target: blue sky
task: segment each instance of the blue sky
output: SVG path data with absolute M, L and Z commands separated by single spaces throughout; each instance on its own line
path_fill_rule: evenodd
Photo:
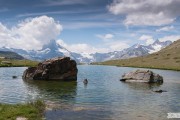
M 47 43 L 51 39 L 55 39 L 69 50 L 80 53 L 85 52 L 91 53 L 94 52 L 105 52 L 121 50 L 137 43 L 144 44 L 150 44 L 157 39 L 164 41 L 169 40 L 174 41 L 180 38 L 180 0 L 12 0 L 0 0 L 0 42 L 2 43 L 0 47 L 4 46 L 9 47 L 28 49 L 41 49 L 42 45 Z

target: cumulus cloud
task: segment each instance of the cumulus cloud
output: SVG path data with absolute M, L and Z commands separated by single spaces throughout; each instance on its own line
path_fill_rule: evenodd
M 156 32 L 167 31 L 173 30 L 174 28 L 174 26 L 167 26 L 160 28 L 156 30 Z
M 103 40 L 109 40 L 113 38 L 115 36 L 112 34 L 107 34 L 103 35 L 96 35 L 97 37 Z
M 8 47 L 25 49 L 28 50 L 33 49 L 38 50 L 36 49 L 41 49 L 42 45 L 48 42 L 52 39 L 56 39 L 62 30 L 62 27 L 59 22 L 55 21 L 52 17 L 45 16 L 41 16 L 39 17 L 24 19 L 26 20 L 22 21 L 17 25 L 12 27 L 13 28 L 8 28 L 0 22 L 0 41 L 1 42 L 0 47 L 4 46 Z
M 95 52 L 101 53 L 105 53 L 115 51 L 119 51 L 129 47 L 129 45 L 124 41 L 116 41 L 106 42 L 102 43 L 102 45 L 98 47 L 97 46 L 95 47 L 91 45 L 85 43 L 69 44 L 65 43 L 64 41 L 59 39 L 58 41 L 57 39 L 57 43 L 63 46 L 72 52 L 81 53 L 97 53 Z
M 107 41 L 106 46 L 109 47 L 109 52 L 116 51 L 120 51 L 124 49 L 129 47 L 129 46 L 125 41 L 119 40 L 115 40 L 117 41 L 108 42 Z
M 64 41 L 59 39 L 58 41 L 57 39 L 57 43 L 61 45 L 66 48 L 72 52 L 81 53 L 93 53 L 98 52 L 103 53 L 104 52 L 108 52 L 108 49 L 106 48 L 96 48 L 92 46 L 85 43 L 70 44 L 65 43 Z
M 146 41 L 146 45 L 148 45 L 154 43 L 154 40 L 152 36 L 148 35 L 143 35 L 138 39 L 141 40 Z
M 180 14 L 178 11 L 180 11 L 180 1 L 178 0 L 138 0 L 113 0 L 113 3 L 108 6 L 109 11 L 114 14 L 117 15 L 125 15 L 125 17 L 124 24 L 128 26 L 129 25 L 142 25 L 155 26 L 159 26 L 169 24 L 173 22 Z

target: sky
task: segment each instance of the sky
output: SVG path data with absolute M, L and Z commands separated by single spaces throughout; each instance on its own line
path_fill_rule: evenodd
M 40 50 L 44 44 L 46 44 L 53 39 L 71 51 L 79 53 L 84 53 L 82 52 L 91 53 L 100 52 L 102 53 L 122 50 L 136 44 L 142 44 L 147 45 L 152 43 L 156 40 L 165 41 L 169 40 L 174 41 L 180 38 L 180 0 L 12 0 L 0 0 L 0 47 L 8 47 L 29 50 Z

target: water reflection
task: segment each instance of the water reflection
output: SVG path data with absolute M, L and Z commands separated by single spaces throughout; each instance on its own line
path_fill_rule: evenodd
M 75 81 L 67 81 L 69 82 L 61 81 L 43 81 L 37 80 L 33 80 L 31 81 L 24 81 L 25 84 L 28 92 L 29 92 L 29 95 L 35 97 L 35 99 L 40 98 L 46 100 L 60 101 L 61 99 L 61 102 L 74 102 L 76 95 L 77 86 L 77 82 Z
M 135 83 L 129 82 L 121 82 L 131 89 L 136 90 L 144 90 L 142 91 L 146 90 L 150 90 L 159 89 L 160 88 L 162 84 L 152 83 L 151 84 L 147 83 L 139 83 L 133 82 Z

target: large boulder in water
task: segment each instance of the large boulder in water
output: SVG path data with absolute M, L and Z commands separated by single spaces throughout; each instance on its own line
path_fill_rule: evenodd
M 163 83 L 163 77 L 158 74 L 151 72 L 153 71 L 147 70 L 135 70 L 137 71 L 128 72 L 130 73 L 125 73 L 122 77 L 121 81 L 130 82 L 139 82 L 154 83 Z
M 46 60 L 38 64 L 37 67 L 30 67 L 24 71 L 23 75 L 23 79 L 26 80 L 77 80 L 77 74 L 78 70 L 76 64 L 76 62 L 68 57 L 57 57 L 59 58 L 54 58 Z

